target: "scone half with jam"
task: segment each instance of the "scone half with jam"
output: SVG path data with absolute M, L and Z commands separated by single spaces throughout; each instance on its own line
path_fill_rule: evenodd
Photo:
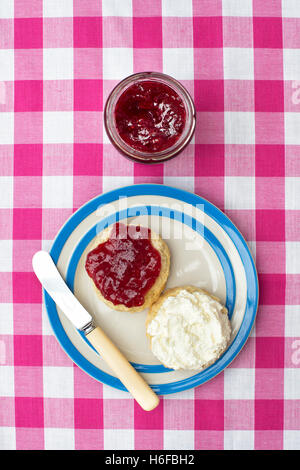
M 148 228 L 136 225 L 128 225 L 118 222 L 111 227 L 108 227 L 98 234 L 86 258 L 85 269 L 101 301 L 113 309 L 121 311 L 137 312 L 149 307 L 158 299 L 166 284 L 170 268 L 170 254 L 168 246 L 160 236 Z

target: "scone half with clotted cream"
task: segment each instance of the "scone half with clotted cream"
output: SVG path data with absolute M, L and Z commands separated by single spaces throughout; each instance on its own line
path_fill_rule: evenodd
M 150 307 L 146 321 L 146 333 L 150 340 L 152 352 L 166 367 L 174 369 L 201 370 L 211 365 L 219 358 L 229 345 L 231 333 L 231 326 L 226 307 L 214 296 L 202 289 L 192 286 L 170 288 Z

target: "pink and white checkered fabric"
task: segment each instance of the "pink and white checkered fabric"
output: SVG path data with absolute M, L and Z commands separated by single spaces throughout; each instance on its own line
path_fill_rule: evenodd
M 300 449 L 300 66 L 300 1 L 294 0 L 86 0 L 1 0 L 0 5 L 0 338 L 0 449 Z M 194 191 L 222 208 L 242 231 L 256 256 L 260 282 L 260 306 L 254 331 L 239 357 L 217 378 L 193 390 L 164 397 L 158 409 L 148 414 L 142 411 L 128 395 L 96 382 L 74 365 L 61 349 L 51 331 L 42 304 L 41 288 L 31 269 L 31 255 L 42 247 L 47 249 L 61 225 L 76 208 L 98 194 L 116 187 L 139 182 L 163 183 Z M 162 71 L 180 80 L 194 96 L 198 120 L 194 140 L 181 155 L 163 165 L 149 166 L 134 164 L 120 156 L 108 141 L 103 130 L 103 104 L 110 90 L 119 80 L 132 73 L 147 70 Z

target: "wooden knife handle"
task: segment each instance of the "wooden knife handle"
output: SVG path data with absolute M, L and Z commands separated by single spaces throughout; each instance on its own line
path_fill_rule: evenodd
M 159 398 L 142 377 L 128 361 L 125 357 L 107 336 L 98 326 L 85 336 L 99 353 L 103 359 L 110 367 L 116 375 L 140 405 L 145 411 L 150 411 L 157 407 L 159 403 Z

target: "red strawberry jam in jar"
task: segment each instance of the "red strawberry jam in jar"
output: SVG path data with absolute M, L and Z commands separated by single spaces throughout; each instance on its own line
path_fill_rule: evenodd
M 107 135 L 115 147 L 124 155 L 137 162 L 148 163 L 162 162 L 171 158 L 181 152 L 191 139 L 195 128 L 195 108 L 192 99 L 187 91 L 181 84 L 171 77 L 157 72 L 143 72 L 127 77 L 114 88 L 107 100 L 104 113 L 104 119 Z

